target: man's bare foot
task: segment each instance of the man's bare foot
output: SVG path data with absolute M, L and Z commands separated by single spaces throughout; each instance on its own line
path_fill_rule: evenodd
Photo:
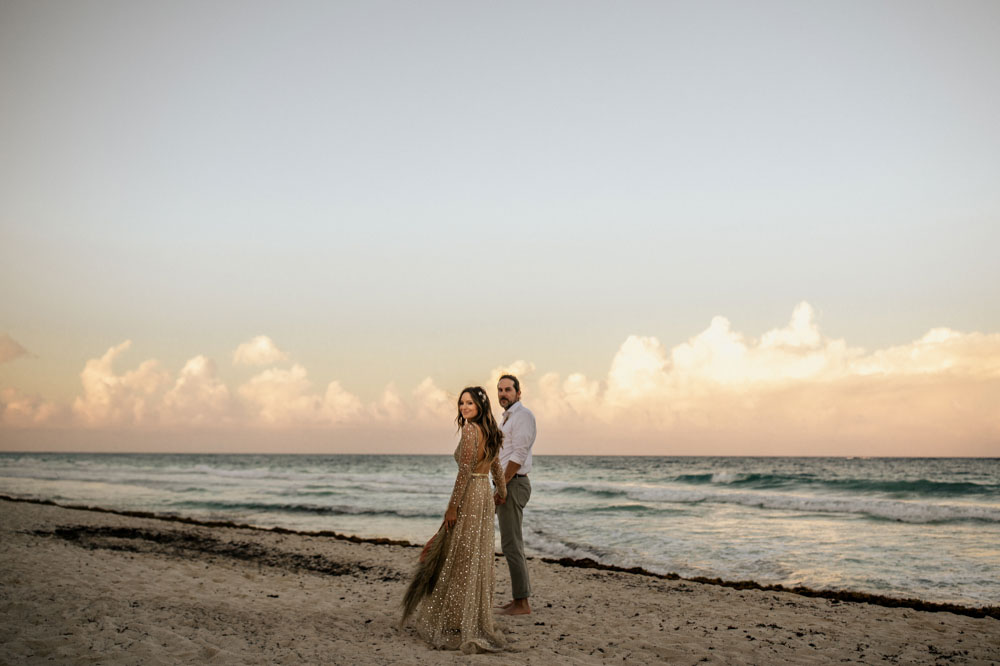
M 524 615 L 531 614 L 531 610 L 527 598 L 523 599 L 515 599 L 512 603 L 502 610 L 499 614 L 504 615 Z
M 507 609 L 514 605 L 514 600 L 511 600 L 505 604 L 496 606 L 493 608 L 500 609 Z

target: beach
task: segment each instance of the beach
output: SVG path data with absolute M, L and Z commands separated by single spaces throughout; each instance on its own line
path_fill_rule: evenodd
M 497 619 L 514 651 L 504 657 L 439 652 L 427 648 L 409 627 L 398 627 L 399 601 L 419 550 L 397 542 L 374 543 L 331 533 L 315 534 L 170 520 L 4 499 L 0 503 L 0 663 L 256 664 L 271 663 L 414 663 L 492 662 L 581 664 L 628 661 L 638 663 L 1000 663 L 1000 619 L 816 598 L 783 591 L 746 589 L 624 572 L 568 566 L 535 558 L 529 561 L 535 589 L 532 616 Z M 500 557 L 496 558 L 497 603 L 509 594 L 507 568 Z

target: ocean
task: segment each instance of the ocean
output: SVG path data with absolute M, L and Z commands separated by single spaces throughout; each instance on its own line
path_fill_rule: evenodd
M 654 572 L 866 592 L 888 596 L 978 606 L 1000 604 L 1000 459 L 537 456 L 531 476 L 532 496 L 524 517 L 526 547 L 531 555 L 582 558 L 625 567 L 639 566 Z M 439 525 L 455 478 L 455 463 L 449 455 L 211 455 L 0 453 L 0 495 L 58 502 L 310 531 L 328 530 L 368 537 L 389 537 L 423 544 Z

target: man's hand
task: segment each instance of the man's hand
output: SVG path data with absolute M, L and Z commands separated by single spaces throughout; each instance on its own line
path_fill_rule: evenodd
M 506 499 L 505 497 L 501 497 L 499 493 L 495 493 L 494 496 L 494 503 L 498 506 L 504 504 Z

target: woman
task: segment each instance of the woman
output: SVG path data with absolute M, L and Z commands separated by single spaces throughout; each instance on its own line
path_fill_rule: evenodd
M 506 497 L 506 487 L 498 455 L 503 436 L 491 412 L 489 399 L 482 387 L 467 387 L 460 394 L 456 421 L 462 434 L 455 456 L 459 469 L 442 526 L 425 548 L 404 600 L 403 621 L 420 605 L 416 621 L 417 633 L 435 648 L 460 649 L 466 653 L 502 650 L 506 642 L 494 626 L 492 607 L 494 588 L 494 494 L 488 479 L 490 473 L 501 499 Z

